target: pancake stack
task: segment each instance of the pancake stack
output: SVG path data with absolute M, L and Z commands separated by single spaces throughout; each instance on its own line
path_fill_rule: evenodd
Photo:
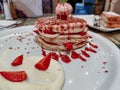
M 69 14 L 72 10 L 71 11 L 70 8 L 65 8 L 64 7 L 66 7 L 65 5 L 69 6 L 70 7 L 67 2 L 67 4 L 59 3 L 61 4 L 58 4 L 59 8 L 58 8 L 56 7 L 57 13 L 56 14 L 55 16 L 51 17 L 45 17 L 39 18 L 35 21 L 35 25 L 37 29 L 38 34 L 35 39 L 35 40 L 40 46 L 41 47 L 48 50 L 65 51 L 69 51 L 74 50 L 78 48 L 80 48 L 86 44 L 88 36 L 87 34 L 88 28 L 87 22 L 85 20 L 75 17 L 73 17 L 73 16 Z M 65 10 L 60 10 L 58 9 L 63 6 L 63 9 Z M 69 9 L 69 10 L 68 11 L 65 9 Z M 59 13 L 57 12 L 58 10 L 59 10 L 59 11 Z

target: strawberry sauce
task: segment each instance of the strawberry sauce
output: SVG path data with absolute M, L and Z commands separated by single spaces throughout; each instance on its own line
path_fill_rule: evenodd
M 80 55 L 79 56 L 80 60 L 84 61 L 85 62 L 87 60 Z
M 89 45 L 93 47 L 94 48 L 98 48 L 98 46 L 90 42 L 89 41 Z
M 33 32 L 34 32 L 38 35 L 39 35 L 39 31 L 37 30 L 33 30 Z
M 64 63 L 70 63 L 71 61 L 71 57 L 72 59 L 72 60 L 77 59 L 82 60 L 80 61 L 86 62 L 88 57 L 89 59 L 90 57 L 90 51 L 92 53 L 96 53 L 98 52 L 94 49 L 97 49 L 99 47 L 97 45 L 93 44 L 90 42 L 89 43 L 90 47 L 85 46 L 87 47 L 85 47 L 81 50 L 77 52 L 74 50 L 73 49 L 73 43 L 69 42 L 70 43 L 65 43 L 64 45 L 69 52 L 70 50 L 70 56 L 71 54 L 70 58 L 69 55 L 60 53 L 58 54 L 55 52 L 51 52 L 51 57 L 56 60 L 58 61 L 60 57 L 61 59 Z M 42 55 L 45 56 L 46 56 L 46 53 L 44 49 L 42 49 Z
M 46 56 L 46 53 L 44 49 L 42 47 L 42 55 L 45 56 Z
M 81 56 L 81 55 L 74 51 L 72 51 L 71 58 L 74 59 L 79 59 L 83 61 L 86 61 L 86 59 Z
M 60 56 L 62 61 L 66 63 L 70 63 L 71 61 L 71 60 L 68 55 L 66 55 L 59 53 Z
M 90 57 L 90 56 L 85 50 L 81 50 L 83 56 L 84 55 L 86 57 Z
M 90 47 L 85 47 L 85 50 L 88 51 L 92 52 L 93 53 L 97 53 L 95 50 Z

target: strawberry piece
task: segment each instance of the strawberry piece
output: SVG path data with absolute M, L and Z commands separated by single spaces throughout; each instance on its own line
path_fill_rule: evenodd
M 6 79 L 13 82 L 21 82 L 27 79 L 27 73 L 26 75 L 25 71 L 4 71 L 0 72 L 0 74 Z
M 59 55 L 56 54 L 58 53 L 52 52 L 51 51 L 51 56 L 53 60 L 54 58 L 57 62 L 59 58 Z
M 19 55 L 21 56 L 16 57 L 11 64 L 13 66 L 17 66 L 22 64 L 23 60 L 23 55 Z
M 48 69 L 50 63 L 51 57 L 51 53 L 50 53 L 47 55 L 36 64 L 35 63 L 35 67 L 39 70 L 43 70 L 44 71 Z
M 73 43 L 71 42 L 67 42 L 69 43 L 65 43 L 64 45 L 67 51 L 68 50 L 69 51 L 73 49 Z

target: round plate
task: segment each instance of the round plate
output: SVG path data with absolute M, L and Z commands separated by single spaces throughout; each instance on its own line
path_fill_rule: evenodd
M 62 90 L 120 90 L 120 84 L 119 86 L 120 80 L 120 50 L 110 41 L 105 38 L 90 31 L 87 33 L 91 36 L 92 36 L 91 40 L 94 44 L 98 45 L 98 48 L 96 49 L 97 53 L 93 53 L 89 52 L 90 57 L 88 58 L 85 57 L 87 61 L 85 62 L 84 62 L 81 60 L 73 59 L 72 58 L 70 63 L 65 63 L 60 60 L 62 66 L 63 66 L 65 74 L 65 82 Z M 25 26 L 23 27 L 22 27 L 11 29 L 1 32 L 0 33 L 0 55 L 1 59 L 4 59 L 8 56 L 5 56 L 9 49 L 12 49 L 12 53 L 9 54 L 11 55 L 10 57 L 12 60 L 12 57 L 16 56 L 19 54 L 23 54 L 27 56 L 33 56 L 37 55 L 38 56 L 42 55 L 41 49 L 34 41 L 34 39 L 36 35 L 33 31 L 35 29 L 34 26 Z M 84 47 L 83 48 L 76 50 L 79 51 L 80 51 L 85 48 Z M 8 66 L 6 65 L 5 65 L 6 67 Z

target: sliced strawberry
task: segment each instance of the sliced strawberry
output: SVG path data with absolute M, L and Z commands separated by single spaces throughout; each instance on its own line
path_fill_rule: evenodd
M 43 71 L 48 69 L 50 63 L 51 57 L 51 53 L 50 53 L 47 55 L 36 64 L 35 65 L 36 68 L 40 70 L 44 70 Z
M 26 75 L 25 71 L 4 71 L 0 72 L 0 74 L 6 79 L 13 82 L 21 82 L 27 79 L 27 73 Z
M 19 55 L 21 56 L 16 57 L 11 64 L 13 66 L 17 66 L 22 64 L 23 60 L 23 55 Z
M 67 50 L 69 51 L 73 49 L 73 43 L 71 42 L 67 42 L 69 43 L 65 43 L 64 46 L 66 49 Z
M 51 55 L 52 59 L 54 59 L 58 61 L 59 57 L 60 56 L 56 54 L 58 53 L 52 52 L 51 51 Z

